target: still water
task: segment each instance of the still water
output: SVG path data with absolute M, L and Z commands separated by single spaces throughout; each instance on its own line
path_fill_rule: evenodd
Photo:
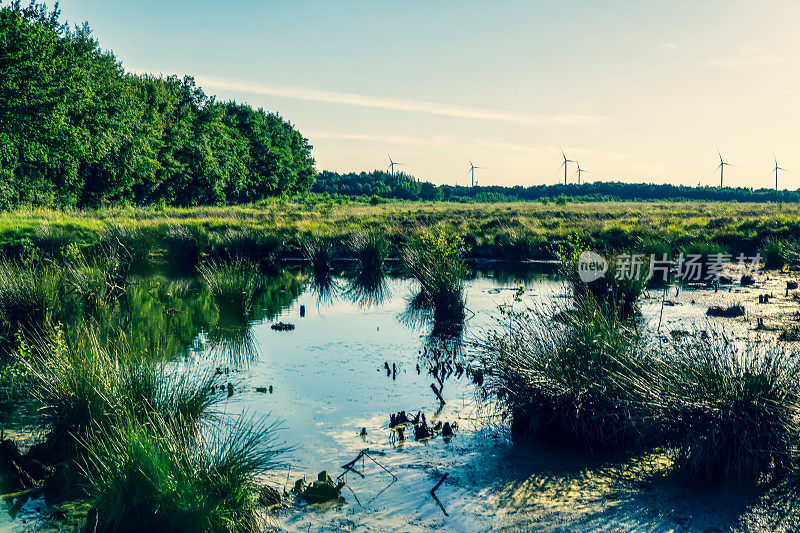
M 312 480 L 324 469 L 334 478 L 364 449 L 369 454 L 355 465 L 362 475 L 347 473 L 343 503 L 292 507 L 270 515 L 271 527 L 292 531 L 465 531 L 510 530 L 583 531 L 693 531 L 726 530 L 736 525 L 743 513 L 758 506 L 753 496 L 734 489 L 689 490 L 658 481 L 643 482 L 635 473 L 642 458 L 595 456 L 538 447 L 531 443 L 512 442 L 484 404 L 477 402 L 477 389 L 465 369 L 469 367 L 469 341 L 494 324 L 498 306 L 512 303 L 519 287 L 525 288 L 522 304 L 534 307 L 564 305 L 564 285 L 554 278 L 530 272 L 476 272 L 466 285 L 466 321 L 454 328 L 443 328 L 407 310 L 417 287 L 408 279 L 388 277 L 380 295 L 367 297 L 352 292 L 352 277 L 338 275 L 328 287 L 316 287 L 301 269 L 289 269 L 274 277 L 246 321 L 232 319 L 197 288 L 196 280 L 152 276 L 139 278 L 131 287 L 134 327 L 169 330 L 176 360 L 219 368 L 221 382 L 233 384 L 233 396 L 222 390 L 217 408 L 222 412 L 280 420 L 279 441 L 294 447 L 285 466 L 270 475 L 273 485 L 290 489 L 298 478 Z M 417 443 L 410 434 L 403 443 L 391 438 L 389 415 L 400 411 L 425 413 L 431 426 L 439 421 L 459 424 L 456 436 L 447 442 L 440 437 Z M 34 499 L 14 510 L 15 520 L 0 512 L 0 530 L 28 530 L 43 503 Z M 665 322 L 695 321 L 704 310 L 668 311 Z M 430 385 L 440 386 L 440 380 L 430 372 L 444 363 L 450 372 L 441 382 L 442 406 Z M 661 306 L 644 302 L 645 323 L 660 318 Z M 429 491 L 445 473 L 447 477 L 433 498 Z M 279 322 L 296 326 L 287 332 L 271 328 Z

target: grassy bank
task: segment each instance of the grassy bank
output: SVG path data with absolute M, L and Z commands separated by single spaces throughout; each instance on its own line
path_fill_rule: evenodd
M 389 241 L 389 254 L 397 257 L 408 239 L 425 227 L 442 225 L 464 238 L 468 258 L 551 259 L 553 243 L 575 233 L 594 249 L 607 250 L 641 246 L 644 253 L 656 248 L 660 254 L 665 242 L 678 249 L 707 244 L 718 245 L 733 253 L 754 253 L 772 239 L 785 239 L 800 232 L 800 206 L 794 204 L 680 203 L 601 203 L 560 205 L 535 203 L 463 204 L 440 202 L 394 202 L 376 205 L 344 201 L 335 201 L 313 196 L 305 200 L 274 200 L 251 206 L 179 208 L 138 208 L 79 211 L 22 210 L 0 214 L 0 251 L 13 256 L 32 246 L 46 254 L 64 251 L 71 241 L 86 249 L 115 233 L 136 253 L 191 256 L 237 252 L 242 247 L 261 256 L 301 257 L 303 242 L 312 236 L 329 238 L 337 256 L 351 256 L 351 238 L 364 229 L 384 233 Z

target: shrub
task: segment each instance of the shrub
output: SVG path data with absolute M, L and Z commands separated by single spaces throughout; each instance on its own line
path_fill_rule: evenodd
M 288 449 L 275 445 L 275 426 L 240 418 L 229 427 L 222 427 L 211 435 L 187 433 L 186 426 L 168 418 L 153 415 L 145 420 L 126 419 L 116 428 L 105 428 L 93 435 L 88 444 L 89 453 L 85 470 L 89 496 L 97 511 L 99 531 L 130 531 L 247 532 L 263 529 L 258 500 L 261 489 L 256 479 L 278 464 L 276 459 Z
M 623 383 L 646 380 L 646 368 L 649 358 L 636 331 L 614 314 L 610 315 L 589 298 L 572 310 L 560 314 L 561 324 L 552 324 L 553 318 L 540 313 L 504 311 L 504 321 L 475 345 L 478 350 L 478 361 L 485 377 L 482 386 L 486 396 L 496 399 L 500 415 L 509 422 L 513 433 L 529 435 L 552 442 L 590 449 L 628 447 L 642 443 L 647 432 L 641 422 L 647 418 L 640 410 L 644 407 Z
M 246 316 L 251 309 L 254 300 L 257 296 L 261 287 L 261 282 L 257 266 L 249 260 L 241 257 L 236 257 L 228 261 L 208 261 L 202 264 L 197 268 L 200 276 L 213 295 L 221 312 L 232 312 L 240 316 Z
M 732 479 L 742 481 L 757 481 L 764 475 L 786 474 L 792 472 L 797 463 L 797 444 L 800 440 L 800 429 L 797 418 L 800 411 L 800 361 L 795 353 L 789 353 L 775 345 L 734 343 L 727 339 L 711 336 L 680 345 L 672 355 L 664 358 L 665 364 L 654 366 L 659 387 L 647 389 L 647 400 L 653 410 L 657 424 L 665 433 L 664 439 L 674 450 L 674 468 L 682 475 L 692 480 Z

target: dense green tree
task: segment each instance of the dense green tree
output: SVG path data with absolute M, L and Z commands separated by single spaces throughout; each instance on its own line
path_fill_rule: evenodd
M 103 51 L 86 25 L 72 29 L 59 22 L 58 6 L 52 11 L 34 1 L 25 8 L 17 1 L 0 8 L 0 209 L 21 205 L 73 207 L 164 202 L 176 205 L 221 204 L 262 199 L 267 196 L 308 191 L 316 178 L 310 143 L 289 123 L 278 115 L 237 103 L 220 103 L 205 94 L 191 77 L 158 77 L 127 74 L 111 52 Z

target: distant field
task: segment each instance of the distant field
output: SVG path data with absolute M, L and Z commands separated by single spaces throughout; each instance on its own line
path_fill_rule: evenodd
M 607 250 L 641 246 L 646 250 L 679 249 L 689 246 L 715 246 L 735 253 L 756 251 L 768 238 L 792 239 L 800 235 L 800 204 L 683 202 L 645 203 L 618 202 L 557 205 L 534 202 L 473 204 L 434 202 L 393 202 L 375 205 L 327 201 L 274 201 L 256 206 L 177 208 L 134 208 L 81 211 L 23 210 L 0 214 L 0 248 L 10 254 L 27 242 L 47 250 L 60 248 L 73 241 L 83 247 L 96 243 L 100 236 L 116 227 L 146 242 L 153 252 L 165 249 L 165 236 L 178 227 L 186 234 L 192 235 L 201 249 L 212 248 L 218 240 L 245 233 L 268 236 L 282 243 L 281 253 L 286 256 L 295 255 L 302 240 L 311 236 L 329 238 L 339 253 L 346 254 L 345 244 L 349 236 L 359 230 L 382 231 L 397 249 L 413 233 L 426 226 L 443 225 L 463 236 L 469 248 L 468 256 L 519 259 L 549 257 L 552 244 L 570 234 L 576 234 L 598 249 Z

